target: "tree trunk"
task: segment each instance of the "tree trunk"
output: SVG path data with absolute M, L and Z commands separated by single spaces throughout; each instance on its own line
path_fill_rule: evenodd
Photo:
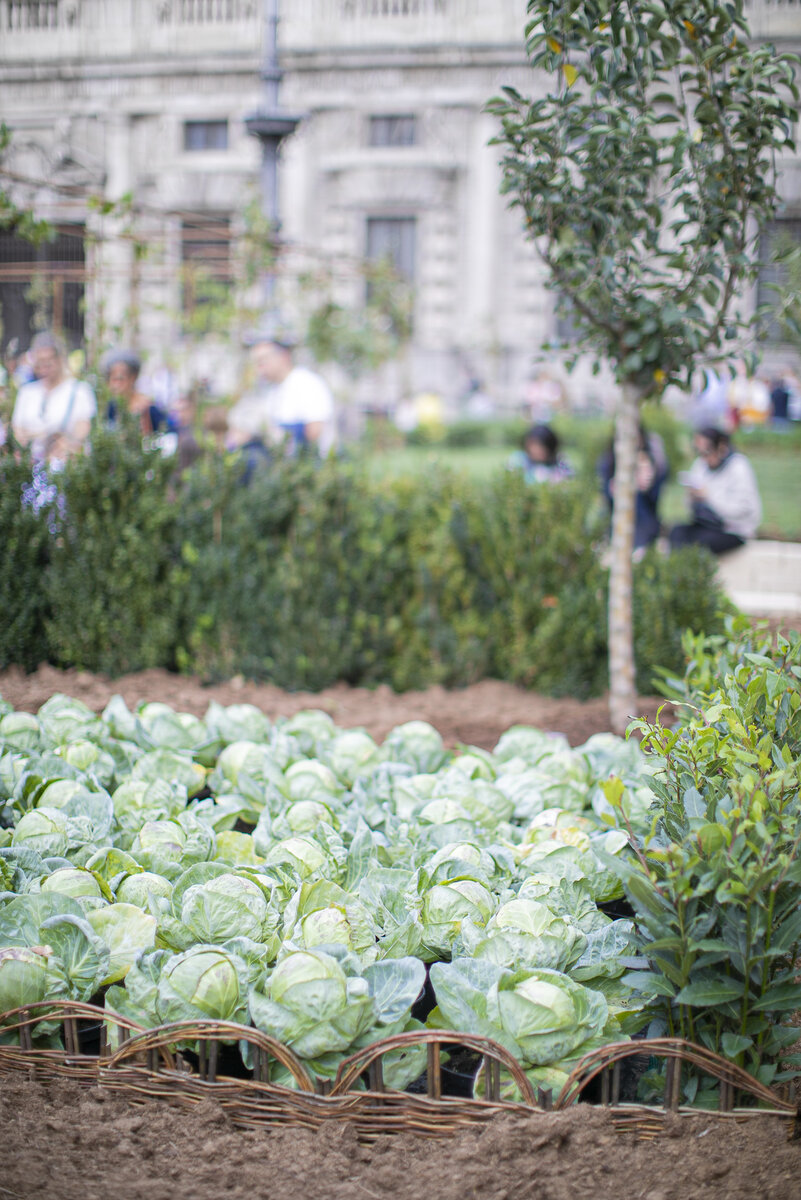
M 639 392 L 632 384 L 624 384 L 615 422 L 614 447 L 615 454 L 614 499 L 611 542 L 608 617 L 609 666 L 610 689 L 609 702 L 610 726 L 615 733 L 623 734 L 631 718 L 636 715 L 636 694 L 633 637 L 632 591 L 632 559 L 635 511 Z

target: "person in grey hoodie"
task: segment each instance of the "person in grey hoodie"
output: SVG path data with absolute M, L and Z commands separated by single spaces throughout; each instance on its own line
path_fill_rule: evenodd
M 743 545 L 746 540 L 755 536 L 761 519 L 762 507 L 753 468 L 746 457 L 732 448 L 728 433 L 713 427 L 705 427 L 695 435 L 695 445 L 698 457 L 681 481 L 688 489 L 692 518 L 689 523 L 675 526 L 669 535 L 671 548 L 691 544 L 704 546 L 717 555 Z

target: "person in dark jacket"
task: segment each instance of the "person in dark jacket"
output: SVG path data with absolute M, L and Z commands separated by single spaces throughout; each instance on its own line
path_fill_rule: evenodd
M 658 435 L 649 432 L 639 425 L 636 476 L 634 550 L 641 550 L 653 543 L 660 535 L 661 527 L 658 511 L 660 492 L 669 472 L 663 445 Z M 615 458 L 613 442 L 600 458 L 597 467 L 597 472 L 611 512 L 614 504 Z
M 138 417 L 142 434 L 146 436 L 167 430 L 170 425 L 167 413 L 152 401 L 150 397 L 139 391 L 136 387 L 142 365 L 138 356 L 129 351 L 119 350 L 114 351 L 105 358 L 104 365 L 110 396 L 107 412 L 107 420 L 112 427 L 117 423 L 117 415 L 120 408 Z

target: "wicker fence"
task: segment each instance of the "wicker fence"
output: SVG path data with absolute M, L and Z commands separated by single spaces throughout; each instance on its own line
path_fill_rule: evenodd
M 134 1101 L 157 1100 L 189 1108 L 213 1096 L 236 1126 L 249 1128 L 272 1124 L 315 1128 L 332 1119 L 352 1123 L 361 1139 L 370 1140 L 383 1133 L 406 1132 L 440 1138 L 508 1111 L 535 1118 L 547 1110 L 563 1110 L 581 1099 L 592 1084 L 598 1100 L 612 1112 L 615 1128 L 647 1139 L 658 1135 L 667 1113 L 687 1116 L 713 1113 L 680 1104 L 682 1064 L 691 1065 L 720 1084 L 718 1118 L 743 1120 L 766 1115 L 785 1122 L 789 1138 L 801 1135 L 797 1107 L 732 1063 L 699 1046 L 681 1040 L 664 1038 L 611 1044 L 588 1054 L 579 1062 L 558 1095 L 534 1090 L 519 1063 L 498 1043 L 468 1034 L 433 1030 L 398 1035 L 380 1040 L 342 1061 L 333 1082 L 316 1080 L 292 1050 L 252 1027 L 220 1021 L 184 1021 L 148 1030 L 96 1006 L 71 1002 L 41 1002 L 0 1015 L 0 1073 L 21 1072 L 41 1081 L 65 1079 L 103 1088 Z M 664 1107 L 620 1102 L 621 1065 L 634 1055 L 667 1062 Z M 425 1095 L 386 1088 L 381 1065 L 384 1054 L 426 1046 Z M 449 1096 L 442 1076 L 442 1053 L 457 1047 L 478 1057 L 485 1099 Z M 248 1079 L 226 1075 L 220 1061 L 221 1046 L 247 1042 L 253 1066 Z M 517 1103 L 501 1099 L 502 1074 L 521 1096 Z M 60 1032 L 61 1048 L 39 1048 L 43 1033 Z M 271 1081 L 276 1064 L 292 1078 L 293 1087 Z

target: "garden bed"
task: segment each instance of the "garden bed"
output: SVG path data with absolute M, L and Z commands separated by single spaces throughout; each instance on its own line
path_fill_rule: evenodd
M 16 667 L 0 672 L 0 694 L 18 709 L 34 712 L 54 693 L 60 692 L 82 701 L 95 711 L 101 712 L 113 694 L 120 694 L 131 708 L 142 699 L 163 701 L 175 709 L 203 716 L 211 699 L 221 704 L 248 703 L 256 705 L 271 719 L 314 707 L 324 709 L 342 728 L 363 727 L 379 741 L 395 726 L 409 720 L 427 720 L 439 730 L 447 747 L 459 742 L 491 749 L 504 731 L 518 723 L 565 733 L 572 745 L 579 745 L 595 733 L 608 730 L 608 701 L 606 697 L 583 701 L 543 696 L 505 682 L 489 680 L 456 690 L 432 687 L 424 691 L 396 694 L 386 685 L 371 689 L 336 685 L 318 693 L 290 692 L 238 678 L 208 686 L 198 679 L 154 668 L 111 680 L 105 676 L 43 665 L 29 675 Z M 637 716 L 653 718 L 663 701 L 651 696 L 639 700 Z
M 353 1123 L 330 1121 L 318 1129 L 275 1127 L 239 1129 L 221 1104 L 202 1098 L 189 1112 L 160 1102 L 135 1105 L 109 1087 L 81 1087 L 66 1080 L 47 1083 L 7 1075 L 0 1078 L 0 1118 L 7 1143 L 1 1196 L 91 1200 L 100 1196 L 146 1197 L 281 1196 L 440 1196 L 571 1198 L 634 1195 L 656 1200 L 690 1197 L 796 1197 L 801 1166 L 801 1142 L 787 1141 L 788 1123 L 775 1117 L 664 1116 L 655 1122 L 652 1141 L 621 1136 L 614 1112 L 583 1104 L 562 1113 L 501 1113 L 484 1124 L 455 1132 L 444 1147 L 402 1132 L 365 1145 Z M 237 679 L 209 688 L 197 680 L 152 670 L 112 681 L 103 677 L 43 667 L 29 677 L 13 669 L 0 675 L 0 691 L 17 709 L 35 711 L 55 692 L 64 692 L 100 711 L 115 692 L 133 706 L 142 698 L 162 700 L 180 710 L 201 715 L 210 703 L 254 703 L 272 717 L 314 707 L 325 709 L 341 727 L 364 726 L 377 740 L 405 719 L 427 719 L 440 730 L 448 746 L 463 742 L 488 748 L 513 724 L 528 724 L 566 733 L 573 746 L 606 729 L 606 701 L 552 700 L 492 681 L 452 693 L 440 688 L 399 696 L 384 687 L 374 691 L 337 687 L 318 694 L 290 694 Z M 659 701 L 641 700 L 638 715 L 654 717 Z
M 0 1117 L 4 1138 L 3 1197 L 50 1197 L 56 1200 L 101 1200 L 110 1195 L 126 1200 L 209 1200 L 223 1195 L 234 1200 L 294 1200 L 299 1195 L 328 1200 L 378 1197 L 501 1200 L 583 1200 L 616 1200 L 623 1195 L 654 1200 L 755 1200 L 768 1195 L 774 1200 L 796 1200 L 801 1169 L 801 1142 L 787 1142 L 784 1124 L 774 1118 L 751 1118 L 743 1124 L 706 1117 L 667 1117 L 663 1132 L 651 1142 L 619 1136 L 611 1113 L 590 1106 L 529 1118 L 509 1114 L 455 1135 L 446 1148 L 403 1133 L 364 1146 L 351 1125 L 331 1123 L 318 1130 L 269 1128 L 247 1131 L 235 1128 L 215 1101 L 200 1102 L 190 1114 L 158 1103 L 134 1105 L 99 1088 L 85 1090 L 72 1083 L 38 1084 L 5 1077 L 0 1086 Z

